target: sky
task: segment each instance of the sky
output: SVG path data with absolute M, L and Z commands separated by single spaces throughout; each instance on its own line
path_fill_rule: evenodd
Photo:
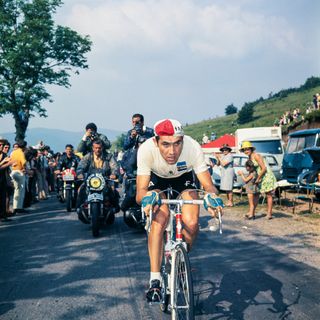
M 83 35 L 89 35 L 93 43 L 92 51 L 88 55 L 89 70 L 80 70 L 80 75 L 71 77 L 71 88 L 47 87 L 55 102 L 43 104 L 48 112 L 48 118 L 33 117 L 30 121 L 29 128 L 42 127 L 78 131 L 82 131 L 88 122 L 95 122 L 99 127 L 123 131 L 131 129 L 131 117 L 133 113 L 142 113 L 145 117 L 145 124 L 151 126 L 160 119 L 173 118 L 188 124 L 224 115 L 225 107 L 232 103 L 240 109 L 245 103 L 289 87 L 299 87 L 309 76 L 320 76 L 320 44 L 319 23 L 320 1 L 291 0 L 141 0 L 65 0 L 65 4 L 59 8 L 55 18 L 57 24 L 68 26 Z M 0 132 L 14 132 L 14 123 L 10 116 L 0 117 Z

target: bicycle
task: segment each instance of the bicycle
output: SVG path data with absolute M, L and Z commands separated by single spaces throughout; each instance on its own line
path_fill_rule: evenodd
M 171 311 L 171 319 L 194 319 L 194 305 L 193 286 L 191 270 L 187 247 L 187 244 L 184 240 L 182 234 L 182 214 L 181 209 L 184 204 L 203 205 L 204 200 L 199 199 L 195 200 L 173 199 L 161 199 L 161 204 L 165 204 L 169 205 L 170 216 L 169 221 L 164 234 L 164 245 L 162 265 L 160 271 L 162 279 L 161 287 L 162 289 L 162 300 L 160 303 L 160 309 L 164 312 Z M 221 209 L 217 207 L 220 233 L 222 233 L 222 228 Z M 152 212 L 150 212 L 148 222 L 145 229 L 149 232 L 152 219 Z M 160 194 L 166 192 L 170 195 L 174 192 L 179 193 L 171 188 L 158 193 Z M 203 190 L 191 190 L 195 191 L 203 193 Z

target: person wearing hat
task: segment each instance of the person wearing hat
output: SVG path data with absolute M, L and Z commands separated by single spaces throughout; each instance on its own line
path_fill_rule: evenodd
M 232 207 L 233 205 L 233 191 L 232 193 L 233 188 L 234 176 L 233 161 L 233 157 L 231 153 L 232 150 L 228 144 L 225 144 L 221 146 L 220 151 L 222 154 L 214 154 L 218 161 L 216 165 L 220 165 L 221 169 L 221 179 L 220 190 L 225 191 L 227 195 L 228 202 L 227 202 L 226 206 Z
M 243 141 L 241 145 L 240 151 L 246 154 L 249 158 L 255 165 L 258 176 L 255 183 L 259 186 L 260 193 L 265 193 L 267 197 L 267 214 L 266 216 L 268 220 L 272 219 L 273 195 L 276 188 L 276 179 L 271 169 L 264 159 L 260 154 L 255 152 L 255 148 L 250 141 Z
M 154 213 L 148 240 L 148 245 L 150 261 L 150 287 L 147 292 L 146 297 L 149 302 L 161 302 L 161 288 L 160 263 L 161 265 L 163 242 L 163 235 L 169 219 L 169 210 L 167 205 L 160 204 L 159 192 L 171 187 L 180 193 L 183 199 L 197 199 L 197 193 L 191 190 L 197 189 L 195 178 L 196 175 L 207 194 L 204 196 L 204 204 L 206 209 L 215 217 L 217 207 L 222 208 L 223 204 L 222 200 L 216 196 L 217 190 L 213 184 L 205 162 L 203 153 L 200 144 L 190 137 L 184 135 L 182 126 L 179 121 L 171 119 L 164 119 L 156 123 L 154 127 L 155 137 L 150 138 L 143 143 L 138 150 L 137 165 L 137 187 L 136 200 L 142 207 L 148 217 L 150 210 Z M 198 231 L 199 209 L 198 205 L 189 205 L 182 208 L 183 235 L 190 249 Z

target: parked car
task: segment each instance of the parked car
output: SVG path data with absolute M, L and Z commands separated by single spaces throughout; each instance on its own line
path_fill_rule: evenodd
M 247 155 L 241 154 L 235 154 L 233 155 L 234 161 L 234 167 L 235 175 L 234 188 L 239 188 L 243 186 L 244 182 L 241 176 L 237 174 L 238 171 L 242 171 L 245 175 L 249 173 L 246 171 L 245 164 L 248 159 Z M 260 153 L 269 165 L 273 172 L 277 180 L 277 181 L 281 179 L 281 166 L 279 165 L 275 156 L 270 154 L 264 154 Z M 221 170 L 219 166 L 214 166 L 212 171 L 212 178 L 213 182 L 218 188 L 220 187 L 221 175 Z

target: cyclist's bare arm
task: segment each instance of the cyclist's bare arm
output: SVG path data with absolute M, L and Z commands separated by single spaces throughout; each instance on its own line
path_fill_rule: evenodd
M 218 190 L 216 188 L 213 184 L 210 174 L 208 170 L 205 171 L 197 174 L 197 178 L 198 178 L 201 184 L 206 192 L 211 193 L 218 194 Z
M 139 175 L 137 176 L 136 185 L 136 202 L 140 205 L 143 198 L 147 194 L 150 180 L 150 176 L 148 175 Z
M 201 184 L 206 192 L 218 195 L 218 191 L 216 188 L 213 184 L 209 171 L 203 171 L 205 172 L 198 173 L 197 176 L 198 179 Z M 208 212 L 214 217 L 216 217 L 216 210 L 212 208 L 208 208 Z

